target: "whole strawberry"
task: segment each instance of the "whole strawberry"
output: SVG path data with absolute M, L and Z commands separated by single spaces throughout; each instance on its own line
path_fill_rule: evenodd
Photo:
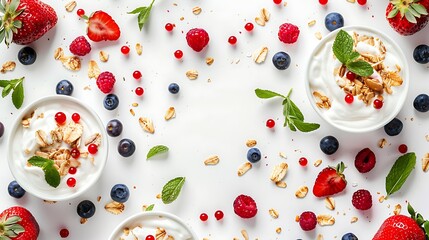
M 188 44 L 194 51 L 199 52 L 208 44 L 210 39 L 208 34 L 204 29 L 198 28 L 194 28 L 190 30 L 189 30 L 186 35 L 186 39 Z
M 8 47 L 11 42 L 18 44 L 26 45 L 35 41 L 41 37 L 52 28 L 56 25 L 58 19 L 55 10 L 50 6 L 38 0 L 12 0 L 8 1 L 2 1 L 0 8 L 6 9 L 4 13 L 0 18 L 0 41 L 4 41 Z M 16 8 L 10 6 L 12 6 L 19 6 Z
M 37 240 L 39 233 L 39 226 L 33 215 L 26 209 L 22 207 L 18 206 L 14 206 L 7 209 L 3 211 L 0 215 L 0 239 L 26 240 Z
M 412 35 L 417 32 L 424 28 L 427 24 L 429 19 L 428 15 L 429 5 L 429 0 L 391 0 L 386 9 L 386 17 L 391 27 L 397 32 L 402 35 Z
M 332 195 L 340 192 L 344 190 L 347 184 L 343 171 L 345 170 L 345 166 L 343 162 L 341 162 L 335 168 L 331 167 L 327 167 L 322 170 L 318 175 L 315 182 L 313 189 L 313 194 L 317 197 L 323 197 Z

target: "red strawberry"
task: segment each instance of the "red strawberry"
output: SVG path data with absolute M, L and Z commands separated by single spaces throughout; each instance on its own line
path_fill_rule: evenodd
M 428 15 L 429 5 L 429 0 L 391 0 L 386 9 L 386 17 L 389 23 L 393 29 L 402 35 L 411 35 L 419 31 L 424 28 L 427 24 L 429 19 Z
M 9 0 L 3 5 L 4 1 L 0 2 L 1 8 L 5 9 L 5 13 L 0 18 L 2 20 L 0 24 L 0 42 L 4 41 L 8 47 L 11 42 L 18 44 L 26 45 L 35 41 L 41 37 L 52 28 L 56 25 L 58 19 L 55 10 L 50 6 L 38 0 Z M 12 6 L 18 6 L 15 10 Z
M 18 206 L 14 206 L 7 209 L 3 211 L 0 215 L 0 239 L 26 240 L 37 240 L 39 233 L 39 226 L 33 215 L 26 209 L 22 207 Z
M 335 194 L 340 192 L 344 190 L 347 184 L 345 177 L 343 173 L 345 166 L 342 161 L 336 168 L 331 167 L 327 167 L 322 170 L 318 175 L 315 182 L 313 189 L 313 194 L 317 197 L 323 197 Z
M 108 40 L 111 41 L 117 40 L 120 36 L 121 32 L 119 27 L 110 15 L 105 12 L 100 10 L 95 12 L 88 18 L 88 22 L 87 35 L 92 41 L 98 42 L 103 40 L 106 41 Z

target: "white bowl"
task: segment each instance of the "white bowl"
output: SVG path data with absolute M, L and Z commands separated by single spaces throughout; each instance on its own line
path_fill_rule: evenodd
M 108 140 L 104 125 L 96 113 L 87 105 L 72 97 L 61 95 L 55 95 L 42 98 L 34 102 L 28 106 L 18 115 L 10 133 L 8 141 L 9 145 L 7 158 L 10 170 L 18 183 L 29 193 L 44 200 L 59 201 L 75 198 L 84 192 L 96 183 L 104 169 L 108 153 Z M 71 116 L 74 112 L 80 114 L 80 119 L 79 123 L 84 126 L 80 149 L 83 153 L 86 148 L 84 145 L 85 140 L 94 133 L 101 133 L 101 143 L 95 155 L 88 154 L 87 158 L 80 157 L 81 164 L 74 175 L 69 174 L 61 178 L 60 185 L 56 188 L 49 186 L 44 178 L 44 174 L 41 168 L 33 166 L 27 166 L 27 160 L 32 157 L 37 149 L 35 141 L 35 130 L 43 129 L 48 135 L 56 126 L 54 118 L 55 113 L 61 111 L 67 115 L 67 123 L 71 121 Z M 22 119 L 30 115 L 35 110 L 34 119 L 28 128 L 22 127 Z M 68 187 L 66 182 L 69 177 L 74 177 L 76 180 L 76 187 Z M 40 113 L 43 113 L 43 118 L 37 118 Z M 25 153 L 26 149 L 30 150 L 30 153 Z M 93 156 L 94 161 L 90 161 Z
M 326 121 L 333 126 L 341 130 L 349 132 L 369 132 L 380 128 L 397 116 L 405 101 L 409 86 L 409 70 L 407 61 L 400 47 L 390 38 L 384 34 L 374 29 L 361 26 L 348 26 L 337 30 L 329 34 L 323 39 L 319 43 L 312 52 L 307 66 L 306 77 L 306 92 L 312 106 L 319 115 Z M 332 54 L 332 44 L 337 34 L 341 29 L 348 32 L 353 31 L 360 34 L 371 35 L 380 38 L 386 47 L 387 52 L 386 57 L 386 61 L 391 61 L 394 56 L 401 68 L 400 72 L 403 79 L 403 85 L 396 87 L 392 87 L 393 93 L 390 95 L 383 93 L 384 100 L 383 107 L 377 110 L 371 104 L 367 106 L 355 97 L 352 104 L 347 104 L 344 99 L 345 95 L 344 91 L 338 86 L 334 78 L 333 72 L 335 66 L 332 59 L 328 55 Z M 318 99 L 312 95 L 314 90 L 320 90 L 331 99 L 332 106 L 328 109 L 321 109 L 316 104 Z
M 172 214 L 164 212 L 154 211 L 148 211 L 136 214 L 126 219 L 120 224 L 116 227 L 110 236 L 108 240 L 119 240 L 123 233 L 125 228 L 127 228 L 131 230 L 136 227 L 142 227 L 143 229 L 147 229 L 148 233 L 145 232 L 144 234 L 151 234 L 155 237 L 155 231 L 158 226 L 165 229 L 167 234 L 173 236 L 175 240 L 197 240 L 198 238 L 194 231 L 183 220 L 176 216 Z

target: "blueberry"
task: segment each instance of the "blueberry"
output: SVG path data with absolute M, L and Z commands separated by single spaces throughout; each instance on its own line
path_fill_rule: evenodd
M 413 52 L 413 56 L 414 60 L 418 63 L 423 64 L 429 63 L 429 46 L 423 44 L 416 47 Z
M 132 140 L 128 139 L 123 139 L 119 142 L 118 147 L 118 151 L 121 156 L 126 157 L 130 157 L 134 153 L 136 148 L 134 143 Z
M 74 88 L 71 82 L 67 80 L 62 80 L 57 84 L 56 89 L 56 93 L 62 95 L 68 95 L 68 96 L 72 95 Z
M 323 137 L 320 142 L 320 147 L 321 151 L 328 155 L 332 155 L 333 154 L 337 151 L 339 147 L 339 143 L 337 139 L 335 137 L 331 136 L 325 136 L 327 137 Z
M 112 137 L 116 137 L 118 136 L 122 133 L 123 127 L 122 123 L 119 120 L 115 119 L 114 119 L 109 121 L 106 127 L 107 134 Z
M 117 108 L 119 104 L 119 98 L 114 94 L 108 94 L 104 99 L 104 103 L 103 101 L 104 107 L 108 110 L 113 110 Z
M 249 149 L 247 153 L 247 157 L 248 161 L 252 163 L 256 163 L 256 162 L 260 161 L 261 157 L 261 153 L 259 149 L 257 148 L 252 148 L 250 149 Z
M 272 61 L 275 67 L 280 70 L 284 70 L 288 68 L 290 66 L 291 60 L 290 55 L 286 53 L 281 51 L 282 52 L 278 52 L 273 56 Z
M 168 87 L 169 92 L 173 94 L 177 94 L 179 92 L 180 88 L 178 84 L 176 83 L 171 83 Z
M 426 94 L 419 94 L 414 100 L 413 105 L 416 110 L 420 112 L 427 112 L 429 109 L 429 96 Z
M 2 122 L 0 122 L 0 138 L 3 136 L 4 132 L 4 126 Z
M 384 129 L 387 135 L 391 136 L 395 136 L 399 134 L 402 131 L 403 127 L 403 123 L 398 118 L 394 118 L 388 123 L 384 126 Z
M 8 191 L 10 196 L 15 198 L 19 198 L 23 197 L 26 192 L 16 181 L 13 181 L 9 183 L 8 187 Z
M 334 12 L 330 13 L 325 17 L 325 26 L 329 31 L 333 31 L 344 26 L 344 19 L 342 15 L 338 13 Z
M 37 57 L 37 55 L 34 49 L 28 46 L 23 48 L 18 52 L 18 58 L 19 62 L 23 64 L 24 65 L 30 65 L 34 63 Z
M 358 240 L 358 238 L 352 233 L 346 233 L 346 234 L 342 236 L 341 240 Z
M 122 203 L 126 202 L 129 198 L 130 194 L 129 190 L 127 186 L 123 184 L 117 184 L 113 186 L 111 190 L 110 195 L 112 199 L 113 200 L 117 202 Z
M 94 204 L 94 203 L 89 200 L 84 200 L 80 202 L 77 207 L 77 211 L 78 215 L 82 218 L 89 218 L 93 216 L 95 214 L 96 208 Z

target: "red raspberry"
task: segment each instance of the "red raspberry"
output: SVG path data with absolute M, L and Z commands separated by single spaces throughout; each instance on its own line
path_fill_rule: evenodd
M 203 29 L 199 28 L 194 28 L 190 30 L 189 30 L 187 34 L 186 35 L 186 39 L 188 44 L 194 51 L 199 52 L 209 43 L 209 36 L 207 32 Z
M 283 42 L 289 44 L 295 43 L 297 40 L 300 32 L 299 28 L 295 25 L 289 23 L 285 23 L 281 25 L 280 24 L 278 35 L 279 39 Z
M 355 191 L 352 197 L 352 203 L 355 208 L 361 210 L 367 210 L 371 208 L 372 206 L 372 197 L 369 191 L 367 190 L 362 189 Z
M 233 204 L 234 210 L 235 213 L 242 218 L 250 218 L 254 217 L 257 213 L 257 207 L 256 203 L 250 196 L 244 195 L 239 195 L 235 200 Z
M 114 85 L 116 80 L 115 81 L 115 76 L 111 73 L 107 71 L 103 72 L 97 77 L 96 83 L 98 87 L 102 92 L 106 94 L 112 91 Z
M 366 149 L 363 149 L 356 155 L 355 160 L 355 166 L 360 173 L 365 173 L 371 171 L 374 167 L 376 163 L 376 157 L 374 153 L 368 148 L 364 148 Z
M 69 49 L 72 54 L 79 56 L 84 56 L 90 52 L 91 50 L 91 46 L 84 36 L 80 36 L 71 42 Z
M 316 215 L 312 212 L 310 211 L 306 211 L 302 213 L 301 214 L 299 218 L 299 224 L 302 229 L 302 230 L 307 231 L 313 230 L 316 227 L 317 221 Z

